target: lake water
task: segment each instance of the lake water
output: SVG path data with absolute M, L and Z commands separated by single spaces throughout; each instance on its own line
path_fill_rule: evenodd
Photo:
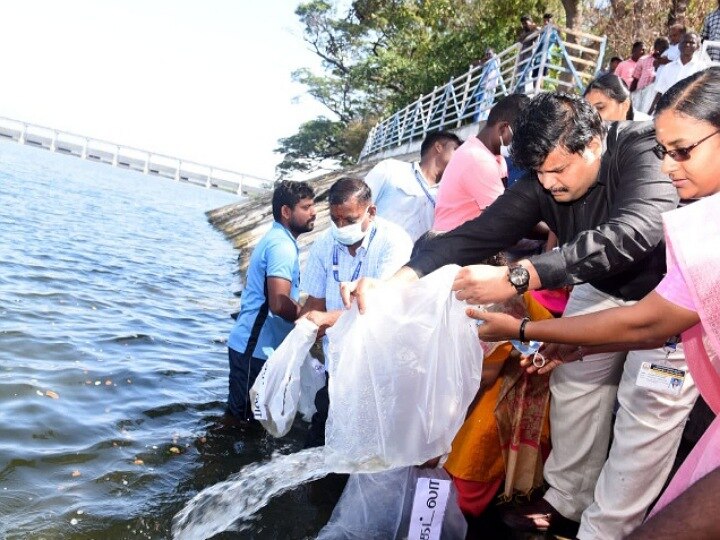
M 300 449 L 305 429 L 299 422 L 283 440 L 276 440 L 257 430 L 225 429 L 219 425 L 227 392 L 227 357 L 225 341 L 232 324 L 229 314 L 238 309 L 237 251 L 207 223 L 204 211 L 238 200 L 235 196 L 0 141 L 0 468 L 0 539 L 80 539 L 169 538 L 171 518 L 196 492 L 225 478 L 247 464 Z M 334 499 L 315 488 L 300 488 L 273 501 L 245 531 L 221 534 L 215 538 L 304 538 L 313 536 L 328 518 Z

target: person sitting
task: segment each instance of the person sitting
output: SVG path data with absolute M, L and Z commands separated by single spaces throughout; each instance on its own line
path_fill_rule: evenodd
M 327 352 L 328 338 L 323 333 L 334 324 L 343 312 L 343 303 L 340 294 L 340 282 L 353 281 L 362 277 L 384 278 L 390 276 L 408 260 L 412 249 L 412 243 L 407 233 L 397 225 L 378 217 L 369 186 L 362 179 L 343 177 L 331 186 L 328 196 L 331 222 L 331 230 L 327 231 L 312 245 L 301 281 L 301 288 L 308 296 L 300 314 L 315 323 L 320 328 L 319 335 L 323 337 L 323 349 Z M 313 416 L 305 447 L 324 445 L 325 424 L 330 406 L 327 385 L 317 393 L 315 400 L 317 411 Z M 330 358 L 325 354 L 326 363 Z
M 379 216 L 400 226 L 407 232 L 413 242 L 430 229 L 433 222 L 438 186 L 444 171 L 454 152 L 462 142 L 455 134 L 445 131 L 436 131 L 427 135 L 421 144 L 420 153 L 420 161 L 411 163 L 394 159 L 386 159 L 377 164 L 364 178 L 373 193 L 373 201 Z
M 614 74 L 607 74 L 591 81 L 587 86 L 583 96 L 597 111 L 604 122 L 629 120 L 646 121 L 652 118 L 648 115 L 635 110 L 631 98 L 631 93 L 620 78 Z
M 272 199 L 273 225 L 256 246 L 251 256 L 242 297 L 241 309 L 228 339 L 229 369 L 229 389 L 227 411 L 230 419 L 249 421 L 254 420 L 249 397 L 249 391 L 268 357 L 268 350 L 276 348 L 291 330 L 300 312 L 298 301 L 300 276 L 298 236 L 313 229 L 316 215 L 313 189 L 305 182 L 281 181 L 274 190 Z

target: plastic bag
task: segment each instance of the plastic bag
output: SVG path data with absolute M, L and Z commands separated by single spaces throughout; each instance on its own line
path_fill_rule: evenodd
M 324 365 L 310 354 L 308 354 L 301 367 L 300 378 L 301 391 L 297 411 L 306 422 L 310 422 L 316 411 L 315 402 L 315 396 L 319 390 L 325 386 L 326 382 L 326 373 Z
M 464 540 L 467 530 L 467 523 L 458 505 L 456 492 L 448 474 L 442 469 L 422 469 L 415 467 L 407 467 L 379 473 L 351 475 L 327 525 L 320 532 L 316 540 L 412 539 L 422 540 Z
M 330 363 L 329 384 L 330 408 L 326 431 L 326 456 L 336 466 L 344 461 L 368 471 L 416 465 L 449 452 L 452 441 L 464 420 L 469 406 L 479 388 L 483 355 L 474 321 L 465 314 L 466 303 L 455 298 L 451 286 L 459 266 L 447 266 L 401 289 L 378 289 L 368 300 L 366 314 L 360 315 L 355 304 L 328 330 Z
M 302 364 L 305 360 L 312 345 L 316 339 L 318 328 L 314 323 L 305 318 L 298 320 L 294 328 L 266 361 L 250 391 L 250 399 L 252 404 L 254 417 L 259 420 L 268 432 L 276 437 L 281 437 L 290 430 L 298 408 L 301 389 L 300 373 Z

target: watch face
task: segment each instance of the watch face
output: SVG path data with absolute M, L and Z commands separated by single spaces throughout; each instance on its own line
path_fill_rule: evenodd
M 510 270 L 509 279 L 512 284 L 517 287 L 521 287 L 525 285 L 529 282 L 529 272 L 525 268 L 521 267 L 515 267 Z

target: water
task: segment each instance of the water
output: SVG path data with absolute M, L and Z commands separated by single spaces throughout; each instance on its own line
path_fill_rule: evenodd
M 206 222 L 204 211 L 237 200 L 234 196 L 0 141 L 0 405 L 0 539 L 86 539 L 169 538 L 172 517 L 201 489 L 223 480 L 249 463 L 268 460 L 274 452 L 290 453 L 300 449 L 305 427 L 298 423 L 283 440 L 275 440 L 256 429 L 227 429 L 219 426 L 227 390 L 226 337 L 233 323 L 228 314 L 238 309 L 235 250 Z M 334 501 L 318 499 L 310 490 L 296 489 L 272 501 L 242 533 L 227 533 L 216 538 L 302 538 L 312 536 L 326 522 Z

